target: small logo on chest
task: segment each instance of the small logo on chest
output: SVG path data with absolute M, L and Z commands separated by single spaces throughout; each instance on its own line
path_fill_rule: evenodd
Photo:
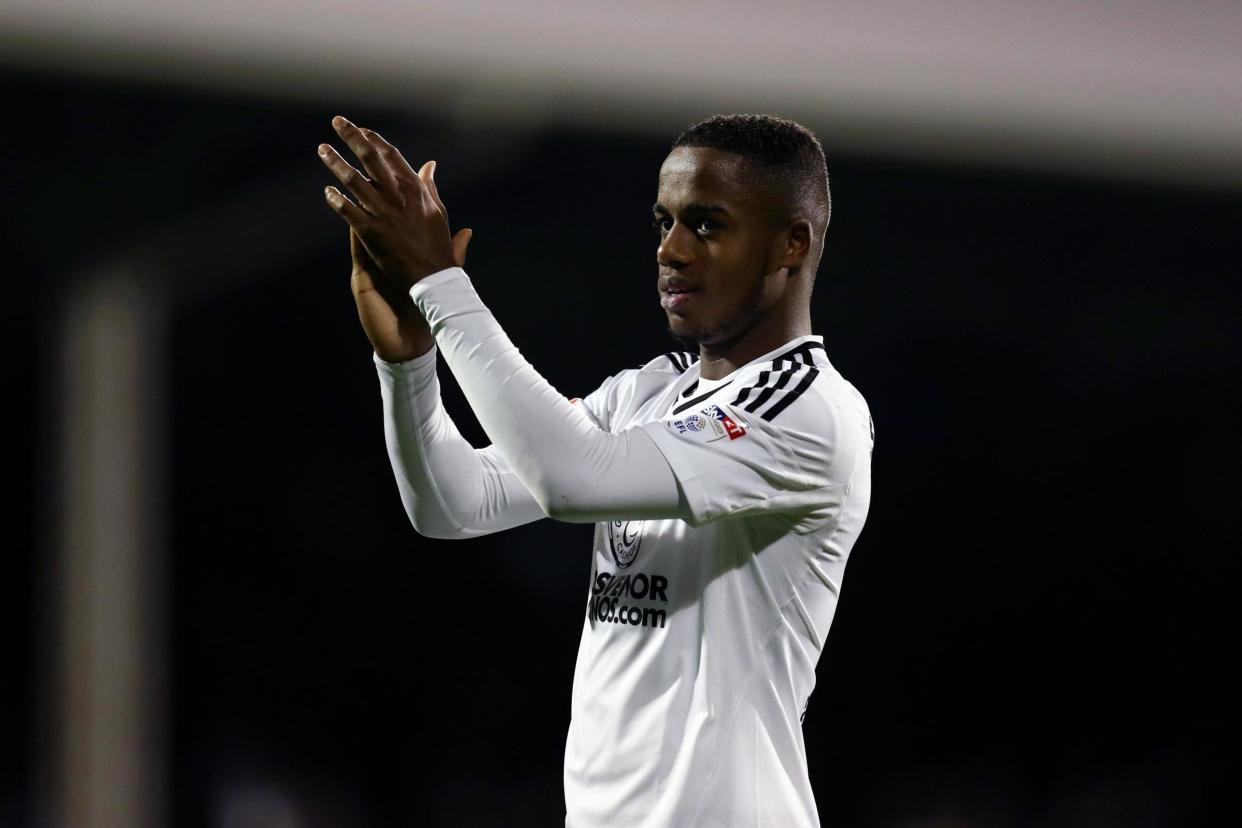
M 637 557 L 642 537 L 643 521 L 639 520 L 629 521 L 609 521 L 608 526 L 608 537 L 610 549 L 617 566 L 621 568 L 629 567 Z

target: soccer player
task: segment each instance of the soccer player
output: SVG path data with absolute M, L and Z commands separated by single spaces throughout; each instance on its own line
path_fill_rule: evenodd
M 566 825 L 578 827 L 671 826 L 818 826 L 800 722 L 839 595 L 845 563 L 869 510 L 874 432 L 865 400 L 830 363 L 821 336 L 811 334 L 810 299 L 831 208 L 822 146 L 807 129 L 770 116 L 734 115 L 712 117 L 681 134 L 660 169 L 654 221 L 658 236 L 656 288 L 672 336 L 695 350 L 665 354 L 610 377 L 580 402 L 559 394 L 512 345 L 462 269 L 471 231 L 451 234 L 430 161 L 417 172 L 381 136 L 338 117 L 333 126 L 362 164 L 357 170 L 327 144 L 319 146 L 324 162 L 353 196 L 328 186 L 326 201 L 350 226 L 353 292 L 379 375 L 388 450 L 402 499 L 417 532 L 436 538 L 469 538 L 545 518 L 596 524 L 564 767 Z M 477 450 L 463 439 L 441 405 L 436 373 L 440 353 L 493 444 Z

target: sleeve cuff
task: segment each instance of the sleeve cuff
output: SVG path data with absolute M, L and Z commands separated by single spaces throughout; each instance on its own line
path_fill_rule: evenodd
M 374 361 L 378 369 L 383 373 L 393 376 L 416 374 L 430 362 L 434 362 L 438 348 L 434 343 L 429 351 L 413 359 L 402 362 L 388 362 L 380 358 L 378 354 L 373 354 Z M 465 271 L 459 267 L 452 267 L 434 273 L 422 279 L 410 288 L 409 294 L 415 305 L 420 307 L 419 298 L 439 285 L 462 279 L 469 280 Z
M 419 300 L 425 293 L 439 285 L 460 278 L 469 279 L 466 273 L 461 267 L 451 267 L 432 274 L 420 280 L 410 288 L 409 294 L 417 306 L 419 304 Z
M 396 378 L 418 374 L 426 368 L 429 363 L 435 364 L 438 348 L 434 344 L 427 352 L 415 358 L 401 362 L 389 362 L 381 358 L 377 353 L 373 352 L 373 361 L 379 371 L 383 374 Z

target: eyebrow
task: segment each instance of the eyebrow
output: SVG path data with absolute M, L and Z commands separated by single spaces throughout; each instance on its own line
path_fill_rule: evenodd
M 694 202 L 684 206 L 683 213 L 699 214 L 710 213 L 720 213 L 729 214 L 729 210 L 722 205 L 716 204 L 702 203 Z M 660 214 L 671 214 L 667 208 L 657 202 L 653 207 L 653 213 Z

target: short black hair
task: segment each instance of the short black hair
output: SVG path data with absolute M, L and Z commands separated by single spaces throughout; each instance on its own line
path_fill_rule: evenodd
M 728 114 L 715 115 L 688 128 L 676 138 L 672 147 L 702 147 L 738 154 L 761 165 L 789 201 L 788 208 L 801 212 L 816 225 L 820 241 L 830 219 L 831 197 L 825 157 L 821 143 L 809 129 L 793 121 L 767 114 Z

